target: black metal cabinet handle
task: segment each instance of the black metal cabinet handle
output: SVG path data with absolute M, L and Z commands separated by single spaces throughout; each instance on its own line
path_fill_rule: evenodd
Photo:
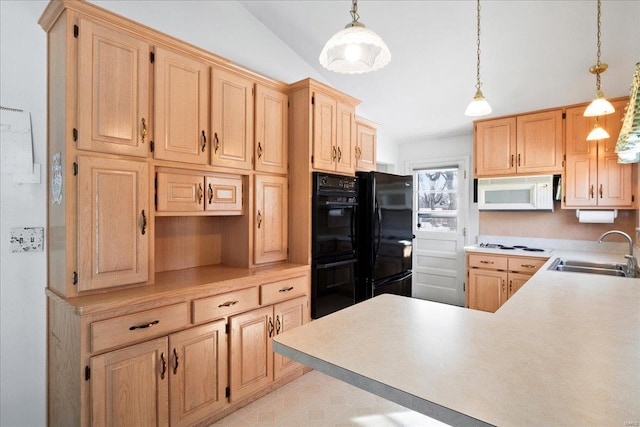
M 219 148 L 219 141 L 217 133 L 214 133 L 214 151 L 216 154 Z
M 203 129 L 202 134 L 202 141 L 201 148 L 204 153 L 206 147 L 207 141 L 205 132 Z
M 288 292 L 294 289 L 294 287 L 292 286 L 288 287 L 286 287 L 279 290 L 280 293 L 283 293 Z
M 165 357 L 164 352 L 162 352 L 160 357 L 161 361 L 161 379 L 164 379 L 166 371 L 167 366 Z
M 273 335 L 274 329 L 274 325 L 273 321 L 271 317 L 269 317 L 268 322 L 268 329 L 269 337 L 272 337 Z
M 259 160 L 262 156 L 263 148 L 262 150 L 261 142 L 258 142 L 257 152 L 258 156 L 258 158 Z
M 159 320 L 155 320 L 151 322 L 146 324 L 139 325 L 135 325 L 130 327 L 129 330 L 144 329 L 148 328 L 155 325 L 159 324 L 160 321 Z
M 179 359 L 176 348 L 173 349 L 174 360 L 174 364 L 173 371 L 174 375 L 178 373 L 177 372 L 179 365 Z
M 228 301 L 223 303 L 219 305 L 218 304 L 218 308 L 227 307 L 233 306 L 239 302 L 238 300 L 234 300 L 232 301 Z
M 209 183 L 208 186 L 208 203 L 211 204 L 212 204 L 213 195 L 213 191 L 211 183 Z
M 142 210 L 141 215 L 141 234 L 144 235 L 145 235 L 146 231 L 147 221 L 146 217 L 145 212 L 146 211 Z

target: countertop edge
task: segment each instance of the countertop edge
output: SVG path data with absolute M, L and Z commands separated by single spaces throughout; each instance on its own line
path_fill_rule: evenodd
M 277 341 L 277 336 L 273 338 L 273 350 L 277 353 L 311 368 L 356 387 L 420 413 L 437 420 L 451 425 L 480 426 L 486 427 L 494 425 L 482 421 L 446 407 L 403 391 L 399 389 L 358 374 L 346 369 L 285 345 Z

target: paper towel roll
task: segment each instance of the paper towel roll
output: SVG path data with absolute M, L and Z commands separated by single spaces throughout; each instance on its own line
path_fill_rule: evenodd
M 580 223 L 613 223 L 615 218 L 617 217 L 617 210 L 577 210 L 576 215 Z

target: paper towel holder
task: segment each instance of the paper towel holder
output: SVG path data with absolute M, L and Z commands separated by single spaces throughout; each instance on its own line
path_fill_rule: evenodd
M 618 211 L 617 209 L 613 209 L 613 211 L 609 210 L 582 210 L 585 212 L 613 212 L 613 216 L 612 221 L 605 221 L 599 220 L 589 221 L 580 221 L 580 215 L 581 210 L 580 209 L 576 209 L 576 216 L 579 220 L 580 222 L 602 223 L 613 223 L 613 219 L 614 221 L 617 217 L 618 215 Z

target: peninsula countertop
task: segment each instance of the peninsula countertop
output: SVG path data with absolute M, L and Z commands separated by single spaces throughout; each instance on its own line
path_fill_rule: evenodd
M 494 314 L 394 295 L 382 295 L 324 317 L 275 337 L 273 345 L 275 351 L 320 371 L 444 422 L 454 425 L 497 425 L 501 426 L 542 425 L 637 425 L 640 420 L 640 280 L 578 273 L 550 271 L 546 267 L 558 256 L 575 259 L 621 262 L 618 255 L 587 252 L 555 251 L 547 263 Z

